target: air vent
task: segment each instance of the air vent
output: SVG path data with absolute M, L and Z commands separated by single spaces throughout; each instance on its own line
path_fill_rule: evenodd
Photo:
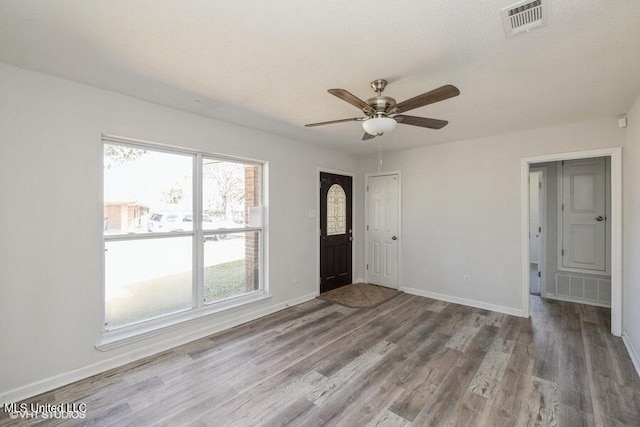
M 509 38 L 523 32 L 527 32 L 535 28 L 546 25 L 547 19 L 548 0 L 529 0 L 519 2 L 501 10 L 506 37 Z

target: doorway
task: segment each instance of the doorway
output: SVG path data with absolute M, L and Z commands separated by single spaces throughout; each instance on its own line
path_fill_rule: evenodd
M 320 172 L 320 293 L 326 292 L 352 283 L 352 249 L 353 233 L 352 210 L 352 193 L 353 177 L 325 172 Z
M 365 197 L 366 207 L 365 246 L 365 278 L 367 283 L 398 289 L 399 280 L 400 242 L 400 175 L 398 171 L 392 173 L 367 176 Z
M 541 283 L 541 297 L 565 300 L 582 299 L 596 305 L 604 290 L 609 290 L 608 298 L 611 308 L 611 333 L 620 337 L 622 330 L 621 308 L 622 268 L 622 195 L 622 161 L 620 148 L 605 149 L 523 158 L 521 181 L 522 207 L 522 255 L 523 317 L 529 317 L 530 309 L 531 274 L 531 243 L 529 237 L 531 222 L 530 174 L 536 167 L 559 164 L 557 174 L 550 169 L 546 177 L 556 177 L 556 184 L 549 182 L 547 189 L 547 202 L 556 201 L 558 205 L 549 204 L 547 230 L 543 229 L 543 236 L 549 237 L 546 246 L 549 251 L 547 258 L 553 257 L 553 253 L 557 252 L 554 263 L 549 262 L 545 269 L 550 271 L 545 282 L 551 287 L 545 290 L 545 283 Z M 597 207 L 593 195 L 597 195 L 597 177 L 603 161 L 597 158 L 604 158 L 605 168 L 609 182 L 606 186 L 609 204 L 605 208 Z M 599 251 L 594 251 L 584 242 L 596 240 L 602 228 L 606 229 L 607 260 L 605 270 L 598 272 L 602 267 L 600 258 L 596 256 Z M 590 222 L 584 224 L 581 215 L 586 216 Z M 603 215 L 594 211 L 599 209 L 607 211 Z M 551 229 L 555 229 L 556 237 L 552 239 Z M 551 213 L 558 216 L 555 221 L 550 217 Z M 582 264 L 580 269 L 575 267 L 578 262 Z M 569 172 L 570 167 L 577 172 Z M 575 187 L 568 191 L 570 185 Z M 592 246 L 598 248 L 603 245 Z

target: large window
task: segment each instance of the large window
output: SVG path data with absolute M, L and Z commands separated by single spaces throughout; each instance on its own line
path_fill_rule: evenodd
M 104 219 L 105 273 L 105 330 L 112 330 L 182 312 L 205 309 L 209 306 L 237 297 L 260 292 L 262 288 L 261 268 L 263 231 L 262 184 L 263 164 L 220 158 L 205 154 L 104 140 Z

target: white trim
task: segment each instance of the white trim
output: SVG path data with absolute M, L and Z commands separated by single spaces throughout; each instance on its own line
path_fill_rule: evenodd
M 270 163 L 266 160 L 262 166 L 262 172 L 260 184 L 260 195 L 261 199 L 259 202 L 263 208 L 262 217 L 262 230 L 259 235 L 260 242 L 259 249 L 259 286 L 266 294 L 270 294 L 270 276 L 269 265 L 270 251 L 268 250 L 270 246 L 270 199 L 269 194 L 270 184 Z
M 367 274 L 368 271 L 366 267 L 368 260 L 368 234 L 366 228 L 366 224 L 368 224 L 368 208 L 369 202 L 368 193 L 369 177 L 386 176 L 396 175 L 398 178 L 398 233 L 399 239 L 398 244 L 397 267 L 397 278 L 396 289 L 400 289 L 402 285 L 401 275 L 402 257 L 402 246 L 403 242 L 402 229 L 402 184 L 401 171 L 398 170 L 391 171 L 365 174 L 364 199 L 365 197 L 364 210 L 365 223 L 364 236 L 364 264 L 365 268 L 364 273 L 366 283 L 368 279 Z
M 98 198 L 96 196 L 97 204 L 95 212 L 101 212 L 100 229 L 95 231 L 96 243 L 98 245 L 100 253 L 99 261 L 100 265 L 100 288 L 99 329 L 103 334 L 106 321 L 106 262 L 105 257 L 106 245 L 104 223 L 104 190 L 105 186 L 104 159 L 104 133 L 98 143 L 99 161 L 100 190 Z M 2 402 L 3 398 L 0 398 L 0 402 Z
M 529 278 L 529 244 L 528 240 L 529 224 L 529 185 L 528 180 L 530 164 L 595 157 L 611 157 L 611 292 L 611 333 L 616 336 L 620 336 L 622 332 L 622 147 L 616 147 L 611 148 L 567 153 L 563 153 L 521 158 L 521 278 L 523 317 L 530 317 Z
M 309 294 L 249 313 L 230 320 L 213 325 L 207 323 L 202 325 L 198 328 L 181 335 L 152 344 L 143 348 L 90 365 L 37 381 L 0 394 L 0 405 L 17 402 L 57 388 L 124 365 L 175 347 L 222 331 L 257 319 L 298 304 L 314 299 L 318 295 L 317 291 Z
M 223 300 L 214 302 L 194 309 L 186 309 L 181 312 L 169 315 L 162 315 L 154 319 L 147 320 L 128 326 L 111 330 L 107 330 L 103 332 L 101 341 L 95 347 L 97 350 L 106 351 L 121 347 L 133 343 L 138 342 L 151 337 L 195 324 L 200 322 L 202 318 L 271 298 L 271 295 L 265 294 L 263 290 L 259 290 Z
M 613 156 L 615 152 L 620 153 L 622 147 L 611 147 L 613 148 L 597 149 L 584 151 L 560 153 L 522 158 L 523 161 L 527 161 L 529 163 L 542 163 L 566 160 L 571 160 L 587 158 Z
M 621 336 L 622 332 L 622 258 L 623 254 L 622 243 L 622 148 L 617 148 L 611 156 L 611 218 L 612 222 L 611 227 L 611 262 L 612 298 L 611 302 L 612 308 L 612 335 Z
M 420 289 L 405 287 L 401 287 L 399 290 L 403 291 L 409 294 L 425 297 L 458 304 L 497 312 L 518 317 L 522 317 L 522 310 L 510 307 L 493 304 L 444 294 L 437 293 Z
M 640 376 L 640 357 L 638 352 L 633 345 L 630 339 L 626 330 L 622 334 L 622 339 L 628 352 L 634 366 L 638 375 Z
M 529 211 L 530 207 L 529 194 L 529 188 L 530 168 L 528 160 L 524 158 L 521 161 L 521 262 L 523 266 L 521 273 L 522 299 L 522 317 L 526 318 L 530 317 L 530 265 L 529 242 Z
M 202 220 L 203 176 L 203 160 L 202 155 L 196 155 L 193 160 L 192 179 L 193 190 L 192 205 L 192 220 L 194 225 L 192 228 L 194 233 L 192 241 L 192 308 L 201 307 L 200 301 L 204 301 L 204 284 L 201 288 L 199 284 L 204 282 L 204 245 L 203 227 L 196 224 L 203 224 Z M 103 341 L 105 337 L 103 333 Z M 203 266 L 203 268 L 198 267 Z
M 322 172 L 351 177 L 352 179 L 351 197 L 352 213 L 352 230 L 356 230 L 355 199 L 354 193 L 355 185 L 355 173 L 353 172 L 317 167 L 316 172 L 315 189 L 316 187 L 316 225 L 317 227 L 315 231 L 316 249 L 316 272 L 317 288 L 319 292 L 321 282 L 320 265 L 320 232 L 321 228 L 320 195 L 320 185 L 321 179 L 320 175 Z M 353 280 L 354 268 L 354 239 L 352 242 L 352 257 L 351 255 L 352 264 L 351 268 L 352 274 L 352 282 L 357 283 Z
M 258 164 L 265 164 L 267 161 L 245 157 L 235 156 L 219 153 L 212 153 L 212 152 L 189 148 L 173 144 L 169 144 L 161 142 L 126 137 L 102 133 L 101 136 L 101 140 L 116 144 L 132 146 L 166 152 L 174 154 L 176 150 L 181 152 L 185 155 L 201 154 L 205 157 L 223 160 L 235 161 L 239 163 Z

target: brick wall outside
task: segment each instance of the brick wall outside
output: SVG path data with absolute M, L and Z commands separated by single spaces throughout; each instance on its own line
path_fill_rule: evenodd
M 145 206 L 130 202 L 105 202 L 104 209 L 104 225 L 105 231 L 126 233 L 130 225 L 131 225 L 143 215 L 148 213 L 149 209 Z
M 256 290 L 259 285 L 259 232 L 251 232 L 245 234 L 245 253 L 246 291 Z M 249 224 L 249 208 L 260 205 L 260 169 L 258 166 L 246 165 L 244 171 L 245 193 L 245 223 Z

